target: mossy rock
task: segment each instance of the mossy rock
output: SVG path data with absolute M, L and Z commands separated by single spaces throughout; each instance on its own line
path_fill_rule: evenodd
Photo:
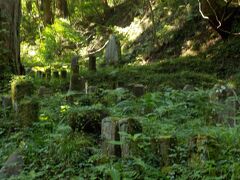
M 32 99 L 26 99 L 28 98 L 24 99 L 19 103 L 17 112 L 15 114 L 15 119 L 17 124 L 21 127 L 29 127 L 31 126 L 33 122 L 38 120 L 39 106 L 38 102 L 36 100 Z

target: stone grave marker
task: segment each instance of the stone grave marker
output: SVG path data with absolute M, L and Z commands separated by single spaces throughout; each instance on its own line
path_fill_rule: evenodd
M 121 49 L 120 42 L 114 34 L 111 34 L 109 38 L 109 41 L 107 45 L 106 44 L 105 55 L 105 60 L 107 65 L 117 65 L 121 59 Z

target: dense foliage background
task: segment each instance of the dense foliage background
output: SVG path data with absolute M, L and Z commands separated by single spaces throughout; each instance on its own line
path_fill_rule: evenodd
M 238 2 L 220 0 L 216 1 L 172 0 L 21 0 L 22 9 L 21 26 L 21 60 L 26 72 L 24 77 L 14 77 L 10 70 L 6 70 L 8 77 L 0 80 L 8 85 L 1 86 L 1 96 L 6 97 L 11 93 L 11 85 L 16 89 L 22 83 L 27 85 L 32 84 L 33 96 L 25 99 L 19 107 L 33 101 L 39 103 L 39 113 L 32 126 L 19 128 L 13 109 L 0 106 L 0 167 L 3 167 L 9 155 L 17 149 L 24 156 L 24 167 L 20 175 L 12 178 L 21 179 L 136 179 L 240 179 L 240 162 L 239 101 L 240 69 L 239 8 Z M 102 153 L 101 122 L 106 116 L 115 119 L 135 119 L 140 125 L 142 130 L 135 133 L 119 132 L 134 148 L 134 153 L 128 157 L 108 156 Z M 122 57 L 117 66 L 106 66 L 104 50 L 96 53 L 97 63 L 97 72 L 88 70 L 88 54 L 101 48 L 113 33 L 120 40 Z M 79 75 L 85 79 L 88 87 L 94 87 L 91 92 L 68 92 L 71 73 L 71 58 L 79 55 Z M 5 47 L 1 48 L 1 43 L 6 32 L 4 24 L 0 23 L 0 58 L 4 57 Z M 136 84 L 145 86 L 144 95 L 138 97 L 131 87 Z M 124 143 L 119 139 L 109 143 L 119 147 Z M 40 90 L 45 88 L 49 91 L 42 96 Z M 230 102 L 234 102 L 234 116 L 232 112 Z M 67 73 L 66 77 L 62 76 L 63 72 Z M 202 14 L 210 18 L 204 19 Z

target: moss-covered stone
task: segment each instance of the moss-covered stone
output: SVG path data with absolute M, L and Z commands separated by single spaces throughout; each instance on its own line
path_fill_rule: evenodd
M 21 76 L 17 76 L 12 80 L 11 85 L 11 94 L 13 106 L 15 110 L 16 110 L 18 102 L 25 97 L 30 96 L 33 94 L 34 90 L 34 86 L 32 81 L 29 77 Z
M 21 127 L 27 127 L 31 126 L 33 122 L 38 120 L 39 106 L 38 102 L 36 100 L 28 98 L 24 98 L 20 103 L 19 102 L 18 109 L 15 114 L 15 118 L 17 125 L 19 125 Z

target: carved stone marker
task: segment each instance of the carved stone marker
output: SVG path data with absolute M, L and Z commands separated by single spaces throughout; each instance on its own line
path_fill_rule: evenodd
M 142 131 L 142 128 L 140 123 L 135 119 L 131 118 L 127 118 L 120 120 L 118 123 L 119 130 L 120 134 L 120 140 L 122 144 L 121 147 L 121 157 L 129 157 L 129 156 L 134 154 L 137 153 L 137 145 L 132 142 L 125 136 L 128 134 L 132 135 L 143 132 Z M 125 135 L 123 134 L 120 133 L 125 133 Z
M 121 49 L 120 42 L 115 35 L 111 34 L 113 35 L 110 35 L 108 44 L 107 44 L 105 52 L 105 60 L 107 65 L 117 65 L 121 59 Z
M 89 71 L 91 71 L 96 72 L 97 68 L 96 70 L 96 56 L 94 55 L 89 55 L 89 66 L 88 67 Z
M 5 162 L 3 166 L 0 170 L 0 179 L 7 179 L 11 177 L 12 176 L 16 176 L 20 175 L 21 171 L 23 170 L 24 164 L 23 158 L 18 152 L 14 152 L 14 153 L 10 155 L 6 162 Z
M 212 91 L 211 98 L 210 96 L 211 101 L 217 105 L 217 107 L 215 110 L 216 116 L 215 123 L 220 123 L 227 124 L 231 127 L 234 127 L 236 124 L 236 118 L 238 106 L 238 102 L 236 98 L 236 95 L 235 90 L 225 85 L 221 85 L 217 84 L 219 85 L 215 85 Z
M 108 156 L 113 156 L 118 154 L 118 155 L 120 154 L 119 149 L 119 147 L 117 148 L 118 147 L 110 142 L 116 141 L 118 135 L 117 134 L 117 123 L 118 119 L 117 118 L 107 117 L 102 120 L 101 126 L 101 130 L 102 146 L 102 153 Z
M 176 143 L 176 139 L 174 137 L 170 136 L 161 136 L 159 137 L 153 138 L 151 141 L 152 149 L 153 149 L 155 154 L 159 157 L 160 157 L 160 164 L 162 167 L 165 166 L 169 166 L 172 162 L 172 160 L 170 156 L 171 151 L 174 147 Z

